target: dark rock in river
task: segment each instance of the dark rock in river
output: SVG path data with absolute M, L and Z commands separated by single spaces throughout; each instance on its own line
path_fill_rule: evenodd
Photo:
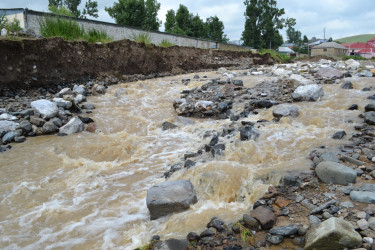
M 179 127 L 174 124 L 170 122 L 166 121 L 164 122 L 163 122 L 162 126 L 162 130 L 168 130 L 173 129 Z
M 258 131 L 254 128 L 250 126 L 245 126 L 247 127 L 242 128 L 240 132 L 240 137 L 241 141 L 245 141 L 253 139 L 254 140 L 256 140 L 260 135 Z
M 154 244 L 153 249 L 156 250 L 177 250 L 188 249 L 189 245 L 189 242 L 186 240 L 181 240 L 172 238 L 165 241 L 160 241 Z
M 344 131 L 337 131 L 339 132 L 335 132 L 332 137 L 332 139 L 339 139 L 339 140 L 343 138 L 346 134 L 346 132 Z
M 190 205 L 196 203 L 197 199 L 195 191 L 193 186 L 190 181 L 186 180 L 177 180 L 175 181 L 171 181 L 158 184 L 149 189 L 147 193 L 146 203 L 151 215 L 151 220 L 157 219 L 161 217 L 169 214 L 175 212 L 179 212 L 188 209 Z

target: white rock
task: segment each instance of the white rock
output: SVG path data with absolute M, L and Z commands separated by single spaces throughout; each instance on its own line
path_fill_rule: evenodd
M 333 62 L 330 60 L 322 59 L 318 62 L 321 64 L 325 65 L 329 65 Z
M 348 59 L 350 60 L 345 61 L 345 65 L 346 64 L 348 69 L 356 70 L 360 67 L 360 63 L 353 59 Z
M 256 71 L 250 73 L 253 75 L 263 75 L 264 73 L 265 72 L 259 71 L 254 72 Z
M 277 68 L 279 69 L 276 69 L 273 73 L 278 76 L 282 76 L 291 75 L 292 73 L 293 72 L 289 70 L 285 70 L 281 68 Z
M 18 118 L 12 115 L 5 113 L 4 113 L 0 115 L 0 120 L 4 120 L 13 121 L 17 120 Z
M 273 107 L 273 116 L 276 117 L 284 117 L 288 116 L 297 117 L 299 114 L 299 110 L 297 106 L 291 104 L 283 103 L 285 104 L 280 104 Z
M 86 97 L 84 96 L 85 95 L 79 94 L 74 98 L 74 103 L 77 104 L 78 104 L 86 100 Z
M 57 95 L 59 97 L 61 97 L 65 95 L 72 94 L 72 90 L 69 88 L 64 88 L 61 90 L 60 91 Z
M 2 120 L 0 122 L 0 131 L 4 130 L 7 131 L 11 131 L 16 129 L 19 125 L 20 124 L 12 121 Z
M 48 100 L 42 99 L 40 100 L 39 100 L 31 102 L 31 106 L 34 110 L 36 112 L 40 114 L 41 114 L 42 118 L 45 119 L 52 118 L 56 116 L 58 112 L 58 108 L 56 104 Z
M 360 219 L 362 220 L 358 220 L 357 223 L 358 226 L 362 231 L 368 229 L 369 227 L 369 223 L 364 219 Z
M 222 67 L 220 68 L 219 68 L 217 72 L 218 74 L 222 74 L 228 71 L 227 70 L 227 69 Z
M 62 134 L 70 135 L 71 134 L 80 132 L 84 130 L 84 124 L 78 117 L 74 117 L 70 119 L 68 123 L 59 129 L 59 133 Z
M 292 95 L 292 98 L 297 101 L 316 101 L 324 95 L 324 91 L 322 87 L 321 87 L 316 84 L 310 84 L 312 85 L 301 86 L 296 89 Z
M 83 85 L 74 85 L 73 90 L 74 93 L 77 94 L 85 95 L 85 89 Z
M 314 82 L 313 81 L 302 76 L 297 74 L 293 74 L 290 76 L 290 80 L 292 83 L 296 83 L 300 85 L 307 85 L 314 84 Z
M 213 103 L 212 101 L 198 101 L 195 105 L 195 109 L 202 110 L 207 110 L 208 107 L 212 107 Z
M 64 108 L 65 109 L 69 109 L 73 106 L 72 105 L 71 101 L 64 100 L 63 98 L 53 98 L 53 102 L 56 103 L 57 106 L 60 107 Z

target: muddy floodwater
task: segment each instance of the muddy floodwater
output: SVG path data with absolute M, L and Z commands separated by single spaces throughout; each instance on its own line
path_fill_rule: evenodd
M 282 118 L 280 122 L 263 123 L 256 128 L 260 131 L 259 139 L 242 142 L 237 138 L 228 138 L 224 155 L 207 162 L 198 162 L 194 167 L 175 172 L 169 180 L 189 179 L 197 190 L 198 202 L 186 211 L 150 221 L 146 200 L 147 189 L 164 181 L 163 174 L 187 152 L 196 152 L 201 146 L 210 141 L 211 137 L 204 137 L 206 132 L 221 131 L 230 121 L 178 117 L 172 106 L 173 100 L 179 97 L 182 90 L 200 86 L 205 82 L 193 81 L 186 86 L 180 82 L 182 78 L 192 78 L 193 74 L 186 75 L 120 84 L 110 87 L 104 96 L 89 97 L 88 101 L 96 106 L 92 116 L 101 132 L 96 134 L 85 132 L 64 137 L 44 136 L 29 138 L 23 144 L 14 144 L 12 149 L 0 155 L 0 249 L 132 249 L 144 245 L 157 233 L 164 239 L 173 237 L 184 238 L 189 231 L 201 232 L 212 217 L 216 216 L 227 222 L 238 220 L 267 189 L 270 184 L 276 184 L 281 172 L 310 168 L 310 162 L 307 157 L 311 151 L 322 145 L 335 147 L 347 143 L 357 124 L 363 124 L 363 119 L 358 117 L 364 110 L 349 111 L 348 107 L 354 103 L 363 108 L 370 101 L 365 99 L 375 91 L 364 92 L 360 89 L 374 85 L 374 78 L 351 78 L 354 90 L 341 89 L 339 85 L 321 85 L 326 93 L 321 101 L 294 103 L 300 108 L 300 115 L 295 118 Z M 272 120 L 272 108 L 243 119 L 255 122 L 262 119 Z M 242 76 L 245 87 L 256 86 L 264 77 L 259 76 Z M 178 125 L 177 129 L 163 131 L 160 126 L 166 120 Z M 342 140 L 331 140 L 332 134 L 343 129 L 348 135 Z M 205 72 L 209 79 L 220 76 L 214 72 Z

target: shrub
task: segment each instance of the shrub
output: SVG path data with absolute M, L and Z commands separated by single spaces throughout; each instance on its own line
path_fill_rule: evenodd
M 157 46 L 166 47 L 170 47 L 175 45 L 173 44 L 167 40 L 163 39 L 162 42 Z
M 45 37 L 52 37 L 59 36 L 65 39 L 69 40 L 73 40 L 83 38 L 85 33 L 83 27 L 80 27 L 77 22 L 74 21 L 70 19 L 57 17 L 58 18 L 54 18 L 47 16 L 45 16 L 44 21 L 40 21 L 40 26 L 41 34 Z
M 109 42 L 113 40 L 112 38 L 108 36 L 106 32 L 102 30 L 90 29 L 85 35 L 84 37 L 89 43 L 102 42 L 102 43 Z
M 74 16 L 71 11 L 67 9 L 67 8 L 63 6 L 57 7 L 54 5 L 50 5 L 49 8 L 49 10 L 53 13 L 57 15 L 61 15 L 65 16 L 74 17 Z
M 345 60 L 353 59 L 356 60 L 368 60 L 368 59 L 363 57 L 359 55 L 353 55 L 349 56 L 342 56 L 342 59 Z
M 147 45 L 150 45 L 151 43 L 150 35 L 147 33 L 141 33 L 137 35 L 135 34 L 133 34 L 133 40 L 138 43 L 143 43 Z
M 11 34 L 12 35 L 17 35 L 22 29 L 20 26 L 20 22 L 18 19 L 14 18 L 12 22 L 8 22 L 10 21 L 4 16 L 6 15 L 2 15 L 1 17 L 0 15 L 0 33 L 2 29 L 3 29 L 7 30 L 7 35 Z
M 291 60 L 290 56 L 286 54 L 280 53 L 277 52 L 277 51 L 269 49 L 264 49 L 260 50 L 260 52 L 261 55 L 268 53 L 270 54 L 270 55 L 276 62 L 281 63 L 290 62 Z

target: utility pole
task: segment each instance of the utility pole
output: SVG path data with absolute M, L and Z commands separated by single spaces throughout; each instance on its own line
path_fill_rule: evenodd
M 325 32 L 326 28 L 324 26 L 324 43 L 326 39 L 325 36 Z

